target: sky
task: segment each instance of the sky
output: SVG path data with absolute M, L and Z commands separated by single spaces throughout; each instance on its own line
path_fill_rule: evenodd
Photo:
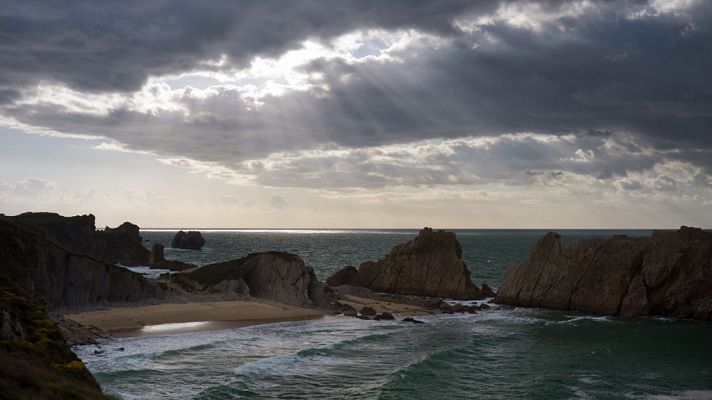
M 67 215 L 94 213 L 99 227 L 131 221 L 143 227 L 254 228 L 415 228 L 426 226 L 449 228 L 674 228 L 683 225 L 712 227 L 712 2 L 702 0 L 574 1 L 345 0 L 341 1 L 9 1 L 0 8 L 0 213 L 12 215 L 27 211 L 52 211 Z

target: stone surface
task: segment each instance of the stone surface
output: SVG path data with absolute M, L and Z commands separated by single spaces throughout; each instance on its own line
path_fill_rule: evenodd
M 223 281 L 240 280 L 244 281 L 253 297 L 269 299 L 289 304 L 304 306 L 328 306 L 328 301 L 323 285 L 318 282 L 312 268 L 305 265 L 304 261 L 296 255 L 282 252 L 264 252 L 251 254 L 241 259 L 203 266 L 192 272 L 172 275 L 171 279 L 181 286 L 189 290 L 219 290 Z
M 377 315 L 377 311 L 373 308 L 369 306 L 366 306 L 361 309 L 360 314 L 364 316 L 373 316 Z
M 188 249 L 193 250 L 201 250 L 205 243 L 204 239 L 199 231 L 190 231 L 186 232 L 182 231 L 177 232 L 173 239 L 171 243 L 172 248 Z
M 164 256 L 164 246 L 158 243 L 154 243 L 150 252 L 148 264 L 150 268 L 157 269 L 167 269 L 173 271 L 182 271 L 194 268 L 197 268 L 197 266 L 192 264 L 186 263 L 180 261 L 170 260 L 166 260 Z
M 374 317 L 374 320 L 394 320 L 395 318 L 391 313 L 387 312 L 384 312 L 379 314 Z
M 163 297 L 164 293 L 158 286 L 139 275 L 128 270 L 75 252 L 76 247 L 65 248 L 62 243 L 69 242 L 68 238 L 56 234 L 57 230 L 50 234 L 41 227 L 28 228 L 27 221 L 16 223 L 12 217 L 0 217 L 0 261 L 3 273 L 10 279 L 29 292 L 48 308 L 100 303 L 136 301 L 148 298 Z M 67 230 L 74 229 L 68 226 Z
M 96 231 L 94 234 L 92 248 L 88 255 L 108 263 L 130 266 L 147 265 L 149 257 L 149 252 L 143 245 L 138 226 L 128 222 L 125 222 L 117 228 L 111 228 L 107 227 L 102 231 Z
M 454 233 L 424 228 L 414 240 L 395 246 L 385 258 L 376 262 L 371 261 L 362 263 L 357 270 L 352 267 L 346 267 L 328 279 L 328 283 L 335 285 L 349 285 L 365 287 L 377 292 L 381 292 L 432 297 L 446 297 L 456 299 L 475 299 L 481 297 L 479 289 L 472 283 L 469 270 L 461 258 L 462 251 Z
M 561 245 L 558 233 L 548 233 L 536 243 L 523 263 L 508 270 L 497 294 L 496 302 L 502 304 L 590 312 L 603 314 L 632 316 L 641 315 L 661 315 L 684 318 L 710 319 L 710 306 L 712 302 L 712 234 L 697 228 L 683 227 L 676 231 L 655 231 L 651 237 L 633 238 L 625 236 L 615 236 L 609 239 L 591 239 L 568 245 Z

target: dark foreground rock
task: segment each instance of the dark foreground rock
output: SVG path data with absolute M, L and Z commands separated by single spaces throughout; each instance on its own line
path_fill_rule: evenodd
M 150 268 L 155 269 L 167 269 L 173 271 L 182 271 L 198 267 L 195 265 L 191 264 L 173 260 L 166 260 L 164 256 L 164 246 L 158 243 L 154 243 L 150 252 L 149 259 L 148 263 Z
M 562 310 L 573 310 L 613 315 L 635 316 L 646 315 L 661 315 L 681 318 L 712 319 L 712 234 L 697 228 L 683 227 L 676 231 L 655 231 L 651 237 L 635 238 L 624 236 L 615 236 L 609 239 L 584 240 L 570 245 L 561 245 L 559 234 L 549 233 L 539 240 L 531 250 L 528 259 L 523 263 L 508 270 L 496 297 L 496 303 L 518 306 L 541 307 Z
M 55 213 L 41 212 L 34 213 L 29 212 L 10 217 L 2 217 L 5 221 L 20 226 L 25 230 L 73 253 L 87 255 L 98 260 L 113 264 L 120 264 L 128 266 L 147 265 L 149 256 L 148 250 L 143 247 L 138 226 L 127 222 L 116 228 L 107 227 L 102 231 L 95 231 L 95 218 L 92 214 L 79 216 L 65 217 Z
M 446 297 L 456 299 L 476 299 L 481 297 L 480 290 L 471 282 L 469 270 L 461 258 L 462 251 L 454 233 L 423 228 L 416 238 L 406 243 L 395 246 L 385 258 L 376 262 L 371 261 L 362 263 L 359 268 L 347 267 L 339 271 L 326 281 L 332 286 L 350 285 L 365 287 L 377 292 L 393 293 L 431 297 Z
M 10 400 L 33 399 L 61 400 L 70 399 L 111 399 L 102 393 L 99 386 L 85 366 L 70 349 L 56 325 L 49 318 L 46 312 L 28 292 L 10 280 L 0 272 L 0 361 L 0 398 Z
M 182 231 L 177 232 L 173 239 L 171 243 L 172 248 L 188 249 L 193 250 L 200 250 L 206 242 L 199 231 L 190 231 L 186 232 Z
M 113 302 L 124 302 L 163 297 L 164 293 L 156 284 L 128 270 L 73 251 L 78 247 L 66 246 L 62 244 L 70 240 L 62 235 L 49 234 L 40 227 L 28 225 L 26 221 L 19 223 L 8 217 L 0 217 L 0 265 L 3 275 L 29 292 L 42 304 L 49 308 Z M 75 228 L 67 227 L 68 232 Z
M 207 265 L 189 273 L 175 274 L 171 277 L 175 283 L 190 291 L 202 291 L 206 290 L 225 291 L 227 286 L 245 287 L 251 296 L 259 298 L 264 298 L 295 305 L 304 306 L 327 306 L 329 303 L 324 285 L 318 281 L 312 268 L 307 266 L 301 258 L 293 254 L 281 252 L 263 252 L 252 254 L 237 260 Z

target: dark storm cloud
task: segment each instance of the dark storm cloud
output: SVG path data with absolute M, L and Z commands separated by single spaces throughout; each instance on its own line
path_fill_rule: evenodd
M 0 85 L 29 85 L 43 80 L 58 81 L 80 90 L 95 91 L 131 91 L 139 89 L 150 75 L 160 75 L 189 70 L 209 59 L 216 59 L 224 54 L 228 56 L 228 65 L 240 65 L 259 55 L 265 56 L 276 55 L 308 38 L 327 38 L 358 28 L 378 27 L 389 29 L 410 27 L 449 35 L 455 31 L 450 22 L 454 16 L 466 11 L 491 9 L 496 2 L 440 1 L 273 1 L 267 0 L 219 1 L 5 1 L 0 9 Z
M 375 27 L 386 29 L 412 28 L 443 40 L 432 45 L 426 37 L 395 53 L 400 62 L 320 59 L 303 68 L 321 74 L 324 87 L 263 98 L 260 108 L 247 103 L 237 89 L 223 86 L 207 97 L 195 97 L 187 90 L 178 101 L 190 111 L 150 113 L 119 107 L 105 115 L 71 110 L 60 105 L 39 103 L 4 107 L 3 114 L 25 124 L 61 132 L 103 135 L 136 149 L 218 163 L 240 171 L 240 161 L 263 158 L 272 153 L 335 147 L 355 149 L 350 155 L 301 160 L 282 164 L 283 170 L 250 170 L 264 184 L 315 186 L 371 186 L 466 183 L 506 180 L 519 184 L 541 176 L 559 177 L 568 172 L 609 179 L 647 170 L 665 159 L 689 162 L 707 171 L 696 180 L 701 187 L 709 183 L 712 161 L 712 3 L 699 1 L 691 9 L 660 11 L 644 2 L 598 2 L 580 12 L 565 12 L 572 2 L 511 2 L 514 7 L 544 4 L 536 12 L 521 12 L 535 25 L 523 26 L 493 14 L 499 3 L 441 2 L 277 2 L 201 3 L 167 2 L 127 5 L 120 3 L 71 3 L 54 7 L 18 4 L 3 10 L 5 23 L 0 23 L 0 85 L 20 90 L 41 81 L 58 81 L 83 91 L 134 91 L 150 76 L 186 71 L 223 53 L 229 55 L 228 66 L 241 65 L 258 55 L 276 56 L 309 38 L 322 41 L 353 30 Z M 427 165 L 414 173 L 414 165 L 373 161 L 374 154 L 361 148 L 441 138 L 503 135 L 514 131 L 553 135 L 576 134 L 576 142 L 560 145 L 505 139 L 486 150 L 456 145 L 449 154 L 417 158 Z M 452 24 L 457 19 L 473 19 L 489 15 L 489 21 L 469 30 Z M 661 191 L 676 189 L 671 177 L 661 177 L 656 184 Z M 624 189 L 635 190 L 639 181 L 622 183 Z M 331 167 L 340 174 L 317 173 Z M 614 136 L 615 149 L 604 147 Z

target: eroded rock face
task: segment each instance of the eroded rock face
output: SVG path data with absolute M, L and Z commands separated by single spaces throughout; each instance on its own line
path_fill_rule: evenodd
M 187 249 L 194 250 L 200 250 L 206 242 L 199 231 L 190 231 L 186 232 L 182 231 L 177 232 L 172 241 L 171 246 L 173 248 Z
M 479 289 L 471 282 L 469 270 L 461 258 L 462 251 L 454 233 L 442 231 L 434 231 L 430 228 L 424 228 L 414 240 L 395 246 L 385 258 L 376 262 L 371 261 L 362 263 L 357 270 L 352 267 L 347 267 L 338 272 L 326 281 L 335 286 L 344 284 L 365 287 L 377 292 L 382 292 L 433 297 L 445 297 L 457 299 L 475 299 L 481 297 Z
M 142 245 L 142 239 L 139 234 L 139 227 L 129 222 L 125 222 L 117 228 L 111 228 L 107 227 L 102 231 L 96 231 L 94 235 L 92 248 L 88 255 L 103 261 L 114 264 L 120 264 L 128 266 L 148 265 L 149 251 Z
M 192 272 L 172 275 L 174 282 L 189 290 L 222 290 L 226 281 L 243 281 L 253 297 L 269 299 L 289 304 L 304 306 L 325 306 L 327 301 L 323 285 L 317 280 L 312 268 L 307 266 L 301 258 L 292 254 L 281 252 L 264 252 L 251 254 L 241 259 L 208 265 L 202 267 Z
M 196 268 L 197 266 L 179 261 L 171 260 L 166 260 L 164 256 L 164 246 L 158 243 L 154 243 L 150 252 L 149 259 L 148 263 L 150 268 L 159 269 L 167 269 L 173 271 L 182 271 L 193 268 Z
M 118 267 L 75 252 L 75 248 L 69 249 L 63 247 L 61 243 L 68 238 L 49 238 L 47 233 L 39 229 L 29 229 L 25 223 L 15 223 L 12 218 L 0 217 L 0 261 L 3 274 L 29 292 L 49 308 L 97 303 L 136 301 L 148 298 L 163 297 L 164 293 L 158 286 L 139 275 L 124 268 Z
M 697 228 L 683 227 L 676 231 L 655 231 L 651 237 L 635 238 L 624 236 L 615 236 L 609 239 L 592 239 L 564 246 L 560 242 L 560 236 L 555 233 L 548 233 L 534 245 L 526 261 L 508 270 L 497 294 L 496 302 L 502 304 L 580 311 L 614 315 L 662 315 L 683 318 L 711 319 L 710 311 L 712 304 L 712 234 Z

